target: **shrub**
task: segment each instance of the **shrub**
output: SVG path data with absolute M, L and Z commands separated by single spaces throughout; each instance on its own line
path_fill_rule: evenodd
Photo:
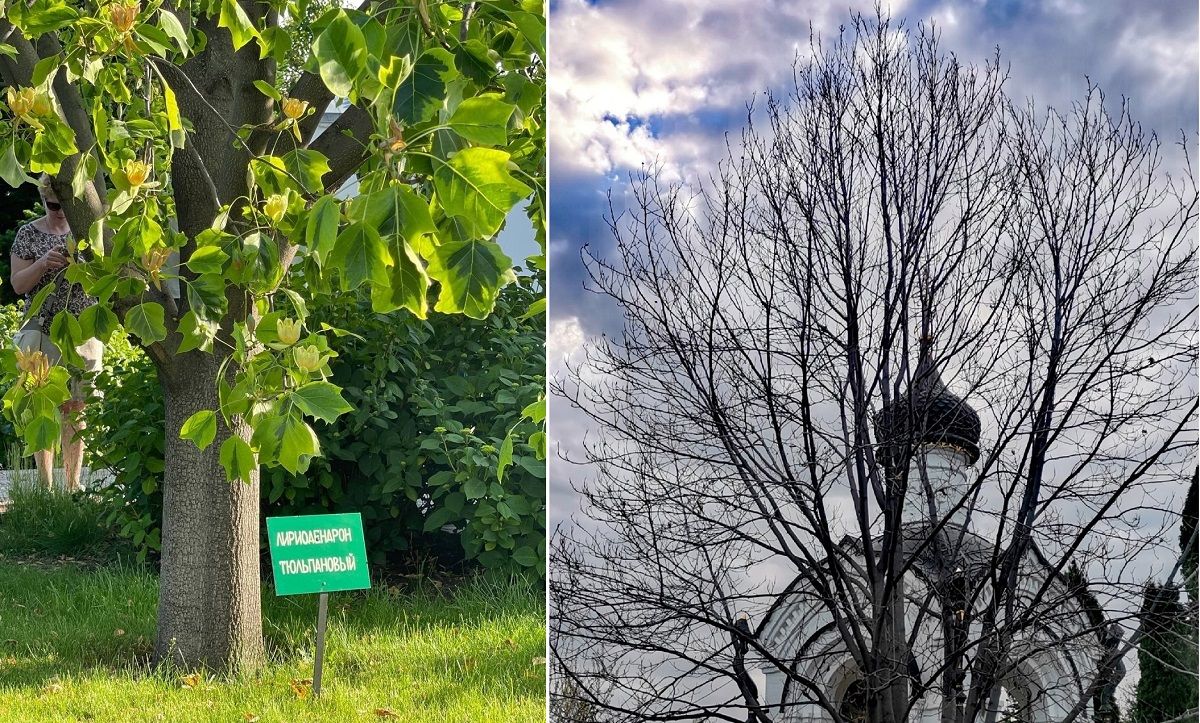
M 513 463 L 500 482 L 497 473 L 499 450 L 508 431 L 516 426 L 518 440 L 527 438 L 533 426 L 521 421 L 523 409 L 544 394 L 544 331 L 542 318 L 520 319 L 541 289 L 537 278 L 526 276 L 503 292 L 491 317 L 481 321 L 433 314 L 427 322 L 414 319 L 405 312 L 375 315 L 363 301 L 347 300 L 316 311 L 321 321 L 357 332 L 341 340 L 333 378 L 355 410 L 318 431 L 326 458 L 314 461 L 307 476 L 294 476 L 275 469 L 263 475 L 264 494 L 271 514 L 300 514 L 325 510 L 362 511 L 369 546 L 377 560 L 413 549 L 442 550 L 447 533 L 458 537 L 457 559 L 476 560 L 487 568 L 508 571 L 534 569 L 544 574 L 545 544 L 545 465 L 527 442 L 514 443 Z
M 20 297 L 14 292 L 11 283 L 10 249 L 17 229 L 24 223 L 43 214 L 37 189 L 33 185 L 25 184 L 17 188 L 11 188 L 5 183 L 0 186 L 0 243 L 0 304 L 5 305 L 15 303 Z
M 108 522 L 135 546 L 139 561 L 157 557 L 160 550 L 162 496 L 160 487 L 164 468 L 164 404 L 155 366 L 142 350 L 130 344 L 125 336 L 115 335 L 106 349 L 104 368 L 93 385 L 103 396 L 92 401 L 85 410 L 86 428 L 84 434 L 88 463 L 92 469 L 109 469 L 113 475 L 112 483 L 99 492 L 107 502 Z
M 403 311 L 375 315 L 366 301 L 349 296 L 311 310 L 309 325 L 327 324 L 354 332 L 341 338 L 332 378 L 355 409 L 333 424 L 315 425 L 325 457 L 314 459 L 307 473 L 294 476 L 281 469 L 263 469 L 263 515 L 288 515 L 343 511 L 361 511 L 374 564 L 395 563 L 404 555 L 437 553 L 445 564 L 469 559 L 500 571 L 532 570 L 545 574 L 545 464 L 526 441 L 513 444 L 513 463 L 498 480 L 499 450 L 508 431 L 516 427 L 516 440 L 527 440 L 535 428 L 520 413 L 544 391 L 544 332 L 541 318 L 519 318 L 540 293 L 540 280 L 527 276 L 504 290 L 493 315 L 482 321 L 436 314 L 424 322 Z M 163 401 L 152 363 L 139 350 L 116 348 L 97 384 L 105 397 L 88 408 L 86 440 L 94 466 L 112 468 L 116 480 L 104 493 L 112 506 L 112 522 L 136 545 L 143 560 L 159 551 L 163 446 Z

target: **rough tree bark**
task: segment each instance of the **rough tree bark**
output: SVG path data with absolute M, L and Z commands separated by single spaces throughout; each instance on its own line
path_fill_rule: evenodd
M 227 481 L 218 456 L 219 445 L 232 434 L 249 440 L 250 427 L 239 423 L 232 429 L 219 422 L 216 442 L 202 451 L 179 435 L 180 426 L 196 411 L 218 408 L 216 385 L 219 360 L 215 355 L 192 352 L 175 358 L 158 369 L 167 414 L 163 500 L 162 559 L 155 658 L 160 661 L 240 671 L 256 668 L 263 660 L 259 555 L 259 474 L 255 470 L 250 483 Z

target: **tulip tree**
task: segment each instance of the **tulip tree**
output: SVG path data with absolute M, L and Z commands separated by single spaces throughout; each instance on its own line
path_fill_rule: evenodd
M 314 21 L 309 61 L 289 88 L 276 81 L 281 64 L 295 55 L 288 19 L 305 17 L 309 0 L 83 1 L 13 0 L 0 21 L 0 74 L 8 87 L 0 122 L 0 176 L 14 187 L 48 173 L 73 231 L 73 263 L 57 283 L 76 282 L 99 302 L 77 316 L 62 311 L 52 320 L 51 335 L 69 365 L 82 363 L 72 348 L 90 336 L 106 340 L 123 327 L 143 345 L 156 364 L 166 403 L 166 451 L 157 658 L 189 665 L 243 671 L 261 663 L 258 469 L 263 464 L 301 473 L 321 451 L 313 427 L 351 409 L 327 375 L 342 330 L 308 323 L 305 303 L 322 294 L 365 293 L 377 312 L 489 314 L 500 288 L 514 279 L 513 263 L 494 239 L 522 200 L 544 250 L 544 15 L 541 0 L 446 3 L 367 0 L 355 8 L 333 7 Z M 7 367 L 16 380 L 4 398 L 4 411 L 22 434 L 28 451 L 51 448 L 60 429 L 55 407 L 67 397 L 67 370 L 9 350 Z M 358 193 L 347 200 L 334 193 L 354 175 Z M 316 133 L 326 107 L 341 111 L 326 130 Z M 26 314 L 36 314 L 45 294 L 38 294 Z

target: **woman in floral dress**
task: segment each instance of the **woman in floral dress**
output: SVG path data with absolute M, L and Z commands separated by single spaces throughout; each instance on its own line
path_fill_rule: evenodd
M 27 303 L 47 285 L 54 284 L 54 290 L 47 296 L 36 317 L 31 318 L 18 332 L 14 341 L 23 356 L 41 352 L 50 364 L 59 364 L 62 354 L 49 335 L 50 326 L 56 314 L 64 309 L 76 316 L 97 300 L 85 295 L 79 285 L 66 282 L 64 271 L 71 263 L 72 236 L 62 207 L 50 184 L 49 176 L 43 176 L 39 188 L 46 214 L 21 227 L 16 233 L 11 250 L 11 282 L 15 292 L 24 295 Z M 93 337 L 75 348 L 84 361 L 83 377 L 73 375 L 70 400 L 61 405 L 63 466 L 68 490 L 79 490 L 84 448 L 79 433 L 83 428 L 82 411 L 90 391 L 89 379 L 101 370 L 103 344 Z M 52 449 L 34 453 L 40 479 L 49 487 L 52 483 L 54 453 Z

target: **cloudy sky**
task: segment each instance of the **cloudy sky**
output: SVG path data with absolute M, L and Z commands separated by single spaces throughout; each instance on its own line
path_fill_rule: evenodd
M 604 219 L 610 192 L 618 209 L 627 187 L 627 175 L 645 163 L 660 163 L 669 174 L 686 178 L 705 171 L 724 151 L 723 133 L 741 130 L 747 101 L 769 89 L 784 90 L 796 51 L 807 49 L 810 29 L 831 37 L 854 9 L 871 11 L 871 2 L 702 0 L 610 1 L 560 0 L 551 4 L 550 163 L 551 192 L 549 356 L 552 374 L 563 370 L 562 361 L 590 335 L 615 329 L 612 312 L 584 290 L 580 248 L 586 243 L 602 255 L 612 244 Z M 1111 97 L 1128 96 L 1136 118 L 1168 139 L 1197 130 L 1197 6 L 1194 0 L 1168 0 L 1134 7 L 1127 3 L 1092 0 L 912 0 L 890 3 L 893 15 L 911 22 L 932 19 L 942 31 L 942 46 L 968 61 L 983 61 L 998 45 L 1010 68 L 1009 93 L 1061 108 L 1083 95 L 1088 77 Z M 552 402 L 554 436 L 564 452 L 574 451 L 585 426 L 564 404 Z M 568 482 L 581 471 L 556 462 L 551 473 L 552 513 L 560 518 L 574 508 Z
M 610 195 L 618 212 L 628 189 L 627 176 L 647 164 L 659 164 L 670 178 L 703 176 L 725 152 L 725 132 L 740 133 L 749 101 L 769 90 L 786 92 L 795 54 L 807 50 L 810 31 L 832 38 L 854 9 L 872 13 L 873 2 L 702 0 L 558 0 L 551 3 L 550 166 L 551 180 L 549 362 L 551 375 L 565 374 L 564 359 L 578 350 L 590 335 L 620 331 L 614 311 L 584 289 L 580 249 L 586 244 L 601 257 L 613 246 L 605 220 Z M 1129 3 L 1092 0 L 900 0 L 889 5 L 893 16 L 910 22 L 933 20 L 942 33 L 942 47 L 971 62 L 983 62 L 998 46 L 1010 72 L 1008 94 L 1064 109 L 1083 96 L 1089 78 L 1111 98 L 1128 97 L 1135 118 L 1170 142 L 1183 130 L 1195 139 L 1198 109 L 1197 6 L 1194 0 L 1164 0 L 1132 9 Z M 552 527 L 577 511 L 571 484 L 586 480 L 587 470 L 551 458 L 550 481 Z M 549 411 L 557 453 L 581 459 L 581 439 L 588 429 L 580 414 L 554 398 Z

